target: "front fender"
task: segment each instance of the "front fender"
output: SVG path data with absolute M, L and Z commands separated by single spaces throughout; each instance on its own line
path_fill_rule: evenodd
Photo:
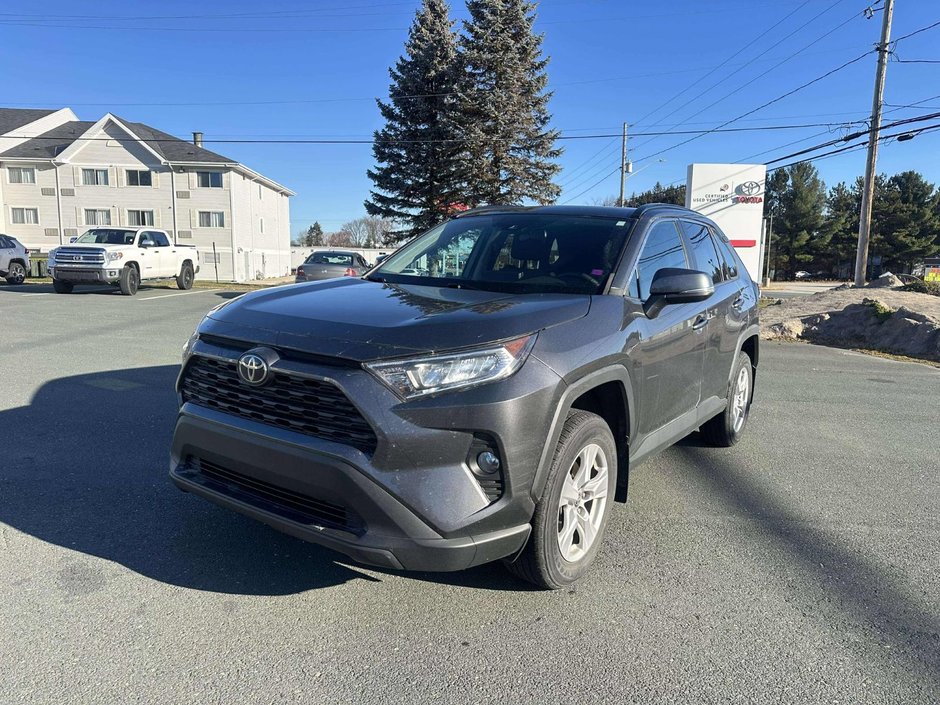
M 612 365 L 593 372 L 565 387 L 555 408 L 548 435 L 540 457 L 535 476 L 531 489 L 532 498 L 537 501 L 544 489 L 555 451 L 567 417 L 575 400 L 591 389 L 610 382 L 618 382 L 623 386 L 627 407 L 626 411 L 629 425 L 628 438 L 634 438 L 636 427 L 635 415 L 631 412 L 635 407 L 634 389 L 628 370 L 620 365 Z M 618 483 L 622 483 L 626 478 L 626 474 L 622 474 Z

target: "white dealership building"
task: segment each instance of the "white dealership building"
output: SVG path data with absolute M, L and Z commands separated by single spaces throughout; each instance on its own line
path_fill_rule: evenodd
M 289 274 L 291 255 L 289 201 L 294 192 L 238 162 L 202 147 L 202 133 L 195 133 L 191 143 L 141 123 L 127 121 L 109 113 L 94 122 L 79 121 L 71 109 L 33 110 L 0 108 L 0 232 L 12 235 L 33 251 L 45 252 L 94 226 L 150 226 L 168 231 L 172 240 L 198 247 L 204 267 L 197 278 L 241 281 Z

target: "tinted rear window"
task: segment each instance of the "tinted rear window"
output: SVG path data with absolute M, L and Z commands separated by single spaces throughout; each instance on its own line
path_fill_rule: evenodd
M 315 253 L 308 258 L 307 262 L 313 264 L 347 266 L 351 266 L 353 263 L 352 255 L 336 253 Z

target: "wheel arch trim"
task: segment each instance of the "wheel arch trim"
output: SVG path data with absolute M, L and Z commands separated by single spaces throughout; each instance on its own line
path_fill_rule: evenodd
M 540 457 L 530 491 L 532 497 L 535 501 L 540 497 L 545 485 L 552 460 L 568 414 L 572 408 L 574 401 L 587 392 L 609 382 L 619 382 L 623 387 L 626 404 L 626 412 L 629 426 L 628 431 L 628 439 L 633 438 L 635 434 L 635 400 L 633 386 L 628 370 L 621 365 L 614 365 L 591 372 L 565 388 L 556 404 L 546 441 Z M 618 476 L 622 468 L 618 468 Z

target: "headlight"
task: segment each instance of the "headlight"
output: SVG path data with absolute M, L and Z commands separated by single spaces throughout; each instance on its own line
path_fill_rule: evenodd
M 116 252 L 107 252 L 107 258 L 109 262 L 118 260 L 123 258 L 123 251 L 118 251 Z
M 465 388 L 506 378 L 512 375 L 521 367 L 535 343 L 536 335 L 534 334 L 506 342 L 485 347 L 448 354 L 426 356 L 367 364 L 366 368 L 404 399 L 411 399 L 439 392 Z
M 198 329 L 192 333 L 192 334 L 182 347 L 182 364 L 184 365 L 192 353 L 192 349 L 195 343 L 199 339 Z

